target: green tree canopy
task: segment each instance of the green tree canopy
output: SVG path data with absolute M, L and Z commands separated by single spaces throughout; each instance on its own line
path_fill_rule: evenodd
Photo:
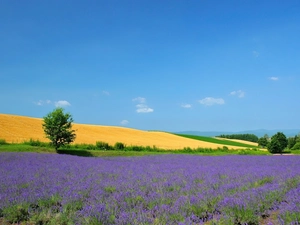
M 52 145 L 55 147 L 56 151 L 57 151 L 59 147 L 63 146 L 70 143 L 74 141 L 76 137 L 75 130 L 72 130 L 72 124 L 73 120 L 72 116 L 68 113 L 64 113 L 64 109 L 62 108 L 57 108 L 48 114 L 43 118 L 44 120 L 42 125 L 47 138 L 50 139 Z
M 249 141 L 257 143 L 258 141 L 258 137 L 256 135 L 252 134 L 231 134 L 225 135 L 227 134 L 223 134 L 218 136 L 216 137 L 218 137 L 230 139 L 237 139 L 242 140 Z
M 292 149 L 297 142 L 298 136 L 297 135 L 294 137 L 289 137 L 288 140 L 288 148 L 291 149 Z
M 267 147 L 268 143 L 269 143 L 267 138 L 266 137 L 262 137 L 258 139 L 258 145 L 264 148 Z
M 268 150 L 272 153 L 282 153 L 285 148 L 287 147 L 288 143 L 288 141 L 285 135 L 281 132 L 277 132 L 276 134 L 271 137 L 271 141 L 268 146 Z

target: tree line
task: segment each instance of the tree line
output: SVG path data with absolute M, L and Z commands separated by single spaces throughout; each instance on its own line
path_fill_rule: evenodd
M 282 132 L 278 132 L 270 138 L 268 135 L 265 135 L 258 140 L 258 145 L 261 147 L 266 148 L 272 153 L 281 153 L 285 150 L 283 149 L 294 150 L 300 150 L 300 134 L 296 135 L 293 137 L 289 137 L 287 138 Z
M 259 138 L 256 135 L 252 134 L 231 134 L 227 135 L 223 134 L 216 137 L 231 139 L 235 139 L 248 141 L 257 143 Z

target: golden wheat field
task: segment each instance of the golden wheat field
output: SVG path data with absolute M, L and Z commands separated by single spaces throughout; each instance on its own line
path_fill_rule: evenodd
M 199 147 L 204 148 L 211 148 L 215 149 L 219 147 L 223 147 L 224 145 L 217 144 L 201 141 L 186 138 L 163 132 L 156 132 L 138 130 L 129 128 L 109 126 L 78 124 L 74 123 L 73 128 L 76 132 L 77 137 L 74 143 L 81 143 L 94 144 L 98 141 L 106 142 L 113 146 L 117 142 L 121 142 L 129 146 L 131 145 L 156 147 L 164 149 L 183 149 L 184 147 L 197 148 Z M 42 126 L 43 119 L 38 118 L 34 118 L 23 116 L 0 114 L 0 139 L 4 139 L 10 143 L 18 143 L 31 139 L 29 138 L 46 142 L 49 140 L 45 138 Z M 240 147 L 226 146 L 230 149 L 242 148 Z

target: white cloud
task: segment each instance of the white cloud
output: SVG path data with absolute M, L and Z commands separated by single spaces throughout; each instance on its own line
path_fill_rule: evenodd
M 280 79 L 277 77 L 269 77 L 270 80 L 274 81 L 278 81 Z
M 181 104 L 181 107 L 184 108 L 191 108 L 193 106 L 190 104 Z
M 127 120 L 123 120 L 119 123 L 121 123 L 121 125 L 125 125 L 129 124 L 129 121 Z
M 111 94 L 109 92 L 104 90 L 105 91 L 102 91 L 103 94 L 109 96 Z
M 243 98 L 245 96 L 245 92 L 241 91 L 243 90 L 239 90 L 237 91 L 233 91 L 229 94 L 231 95 L 235 95 L 240 98 Z
M 146 107 L 142 107 L 144 108 L 137 108 L 136 112 L 141 113 L 150 113 L 154 111 L 152 108 Z
M 140 103 L 145 103 L 146 101 L 146 99 L 142 97 L 136 97 L 138 98 L 134 98 L 133 101 L 136 101 Z
M 64 107 L 71 106 L 71 105 L 68 101 L 64 100 L 60 100 L 54 103 L 56 107 Z
M 37 101 L 39 102 L 34 102 L 36 105 L 41 106 L 48 104 L 49 104 L 53 103 L 49 100 L 44 100 L 46 101 L 42 100 Z
M 138 97 L 133 99 L 132 100 L 132 101 L 137 102 L 139 103 L 136 106 L 137 109 L 136 110 L 137 113 L 150 113 L 154 111 L 155 110 L 149 107 L 148 106 L 146 103 L 146 99 L 142 97 Z
M 207 106 L 211 106 L 217 104 L 221 105 L 225 104 L 225 101 L 221 98 L 206 97 L 206 98 L 199 100 L 199 103 Z
M 256 51 L 252 51 L 253 56 L 257 58 L 257 56 L 258 58 L 260 53 Z

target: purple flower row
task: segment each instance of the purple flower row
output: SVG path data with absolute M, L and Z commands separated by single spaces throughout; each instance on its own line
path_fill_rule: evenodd
M 300 165 L 298 156 L 207 156 L 185 155 L 164 155 L 137 157 L 86 158 L 66 155 L 25 153 L 0 153 L 0 211 L 15 205 L 26 203 L 30 205 L 41 205 L 40 201 L 46 201 L 57 196 L 57 204 L 59 213 L 65 213 L 67 208 L 75 205 L 72 221 L 78 224 L 85 224 L 95 222 L 101 224 L 200 224 L 207 223 L 234 224 L 259 224 L 266 220 L 270 223 L 298 224 L 300 212 Z

